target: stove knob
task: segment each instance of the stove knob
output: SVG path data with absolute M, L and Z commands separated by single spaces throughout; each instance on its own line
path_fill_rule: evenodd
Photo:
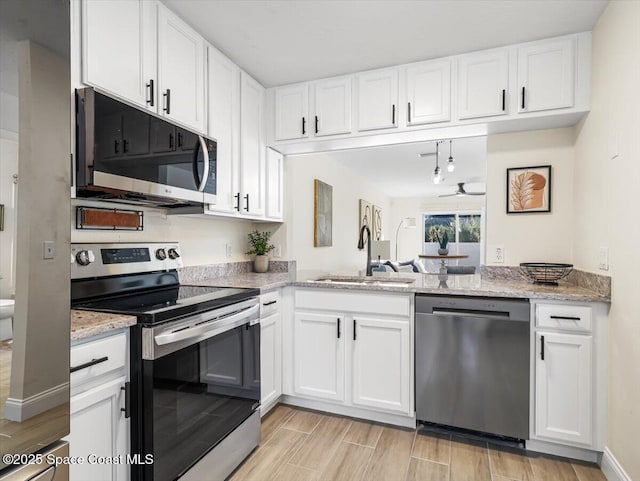
M 158 260 L 165 260 L 167 257 L 167 253 L 165 249 L 164 248 L 160 248 L 156 250 L 155 255 Z
M 180 257 L 180 255 L 176 248 L 171 248 L 168 250 L 168 254 L 171 259 L 176 259 Z
M 87 266 L 96 260 L 93 252 L 89 250 L 80 250 L 76 255 L 76 260 L 79 265 L 83 266 Z

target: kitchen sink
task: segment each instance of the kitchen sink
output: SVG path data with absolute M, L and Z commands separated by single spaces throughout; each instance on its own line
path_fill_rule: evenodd
M 411 278 L 364 277 L 356 276 L 325 276 L 320 278 L 308 281 L 311 282 L 319 282 L 337 284 L 363 285 L 384 286 L 406 287 L 415 281 Z

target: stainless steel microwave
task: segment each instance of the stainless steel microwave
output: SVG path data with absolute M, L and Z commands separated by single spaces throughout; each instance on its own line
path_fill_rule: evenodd
M 173 124 L 142 110 L 130 106 L 90 88 L 76 90 L 76 197 L 169 208 L 216 203 L 216 142 L 203 136 Z

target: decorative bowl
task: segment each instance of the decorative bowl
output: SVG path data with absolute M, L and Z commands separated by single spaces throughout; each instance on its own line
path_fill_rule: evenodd
M 556 263 L 534 262 L 530 262 L 528 263 L 521 263 L 520 268 L 526 276 L 533 280 L 535 284 L 553 285 L 557 285 L 559 280 L 565 277 L 573 270 L 573 264 Z

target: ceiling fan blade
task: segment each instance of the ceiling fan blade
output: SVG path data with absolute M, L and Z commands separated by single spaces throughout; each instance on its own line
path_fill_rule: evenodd
M 456 196 L 460 195 L 457 193 L 453 193 L 455 194 L 446 194 L 440 195 L 437 197 L 449 197 Z
M 481 196 L 482 195 L 486 195 L 486 193 L 484 192 L 466 192 L 466 195 L 477 195 Z

